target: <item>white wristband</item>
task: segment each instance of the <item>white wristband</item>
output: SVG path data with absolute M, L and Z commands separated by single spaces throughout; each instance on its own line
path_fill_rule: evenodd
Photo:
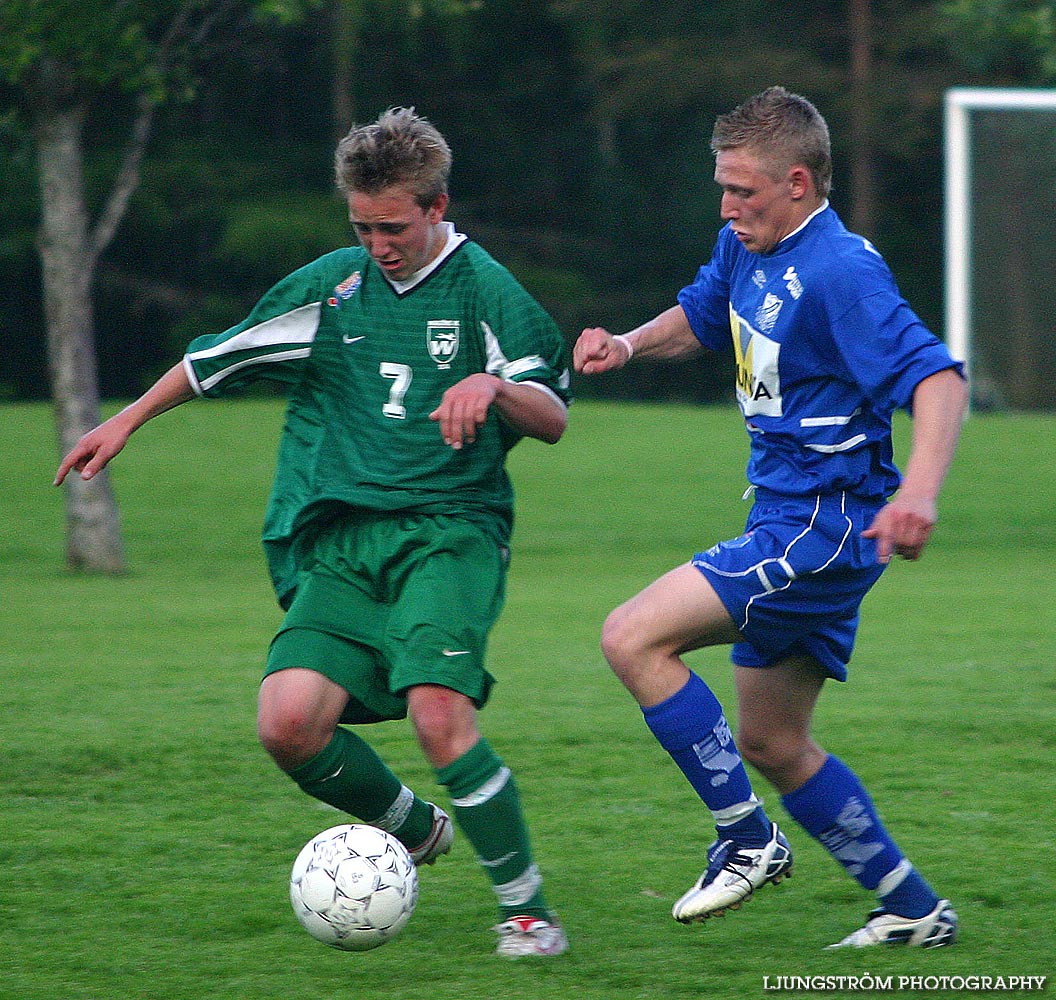
M 618 334 L 620 335 L 615 335 L 613 339 L 619 341 L 625 345 L 628 351 L 627 361 L 630 361 L 634 354 L 634 347 L 630 340 L 626 334 Z

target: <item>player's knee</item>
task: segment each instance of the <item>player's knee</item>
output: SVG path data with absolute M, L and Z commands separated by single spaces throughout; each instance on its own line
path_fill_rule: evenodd
M 258 716 L 257 727 L 259 742 L 280 768 L 289 771 L 305 763 L 322 751 L 332 737 L 332 733 L 323 733 L 315 720 L 309 719 L 308 714 L 287 708 L 280 711 L 261 712 Z
M 737 735 L 736 743 L 742 758 L 770 781 L 780 786 L 786 784 L 786 778 L 797 773 L 801 770 L 805 756 L 810 752 L 813 745 L 809 739 L 785 732 L 771 732 L 764 730 L 747 730 L 743 729 Z
M 632 682 L 642 668 L 647 656 L 648 650 L 643 641 L 642 629 L 636 625 L 623 606 L 612 611 L 603 624 L 601 636 L 601 650 L 606 660 L 617 677 L 626 684 Z
M 457 759 L 479 741 L 480 737 L 476 722 L 476 710 L 471 700 L 459 692 L 438 685 L 424 685 L 412 689 L 408 694 L 408 710 L 419 744 L 427 758 L 434 766 L 445 766 Z

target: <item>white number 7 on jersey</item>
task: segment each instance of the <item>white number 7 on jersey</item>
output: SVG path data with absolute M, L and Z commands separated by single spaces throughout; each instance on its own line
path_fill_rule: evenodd
M 410 366 L 398 363 L 381 362 L 378 373 L 383 377 L 394 381 L 387 402 L 382 405 L 383 415 L 396 419 L 404 419 L 406 415 L 406 408 L 402 403 L 413 377 L 413 372 Z

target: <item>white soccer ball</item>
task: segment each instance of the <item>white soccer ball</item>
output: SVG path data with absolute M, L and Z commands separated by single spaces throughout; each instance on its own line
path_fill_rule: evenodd
M 290 877 L 290 899 L 297 918 L 310 935 L 327 945 L 346 951 L 366 951 L 384 944 L 400 932 L 413 914 L 418 895 L 417 869 L 407 850 L 396 838 L 381 830 L 367 825 L 345 824 L 326 829 L 308 842 L 297 856 Z

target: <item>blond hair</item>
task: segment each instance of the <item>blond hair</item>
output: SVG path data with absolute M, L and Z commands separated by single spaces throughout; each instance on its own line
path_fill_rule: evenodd
M 411 191 L 417 203 L 424 209 L 430 207 L 440 195 L 446 193 L 452 158 L 449 147 L 440 132 L 426 119 L 418 115 L 413 108 L 396 107 L 386 111 L 372 124 L 354 127 L 339 143 L 335 152 L 335 176 L 338 189 L 347 196 L 355 192 L 375 194 L 388 187 L 403 186 Z
M 738 148 L 749 149 L 758 156 L 764 169 L 776 177 L 796 165 L 803 165 L 810 171 L 817 193 L 822 197 L 828 197 L 832 180 L 832 167 L 829 131 L 825 120 L 810 101 L 779 86 L 773 86 L 749 99 L 727 114 L 720 116 L 715 124 L 710 144 L 713 153 Z

